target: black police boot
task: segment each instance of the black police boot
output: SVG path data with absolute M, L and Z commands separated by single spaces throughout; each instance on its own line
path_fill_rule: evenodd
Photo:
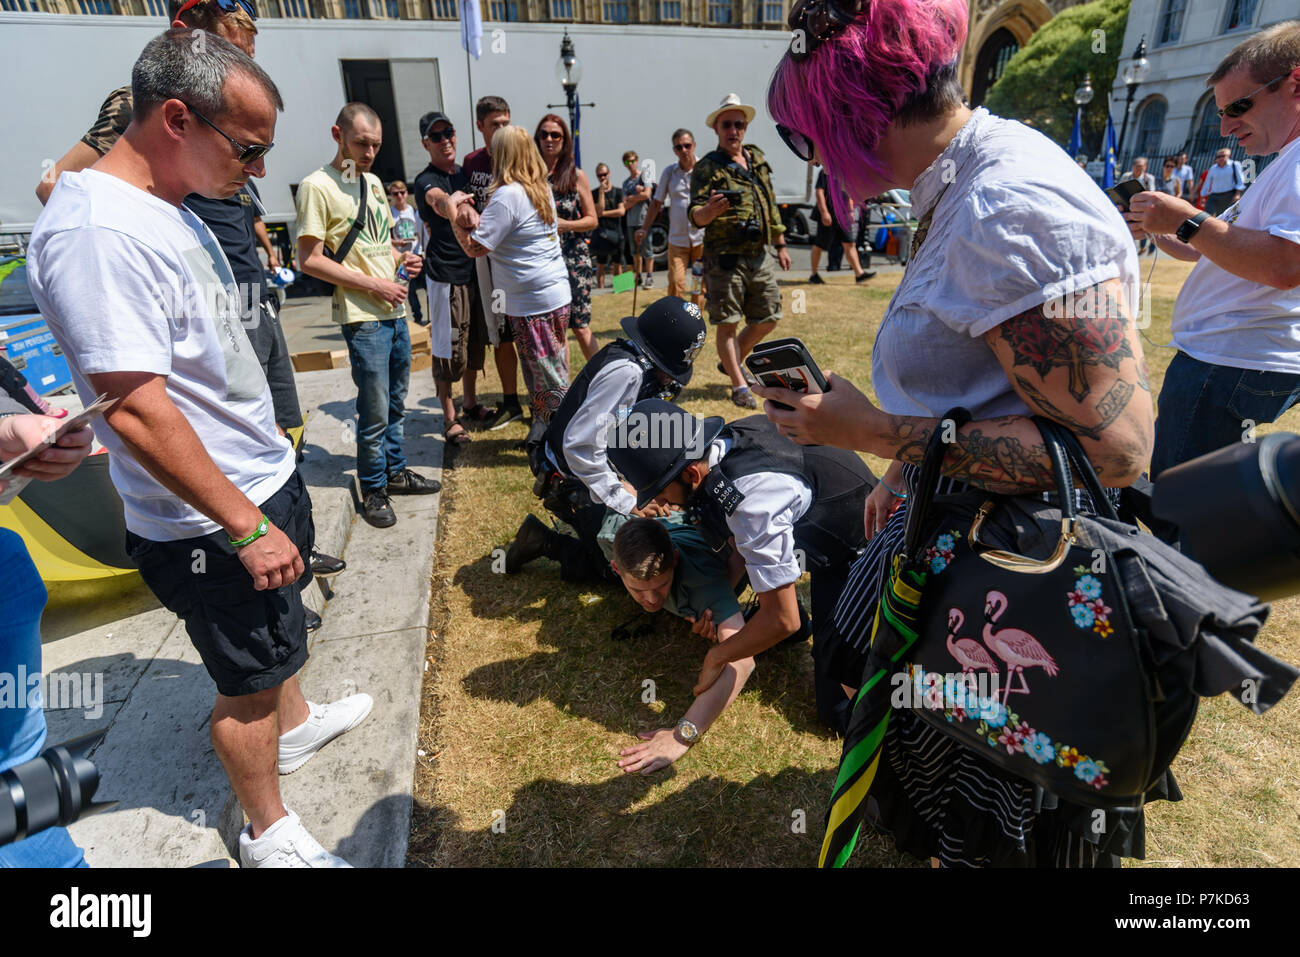
M 552 557 L 556 551 L 553 539 L 559 536 L 534 515 L 529 514 L 518 529 L 515 539 L 506 551 L 505 570 L 507 574 L 516 574 L 527 563 L 539 557 Z

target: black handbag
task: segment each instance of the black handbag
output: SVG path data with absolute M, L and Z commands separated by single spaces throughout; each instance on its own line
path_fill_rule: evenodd
M 1128 591 L 1139 556 L 1107 547 L 1097 523 L 1110 520 L 1112 529 L 1142 535 L 1136 527 L 1122 524 L 1073 434 L 1055 423 L 1036 417 L 1057 481 L 1054 503 L 1036 495 L 1003 496 L 976 490 L 934 497 L 945 447 L 932 441 L 909 510 L 903 555 L 927 577 L 917 613 L 918 637 L 905 655 L 906 668 L 893 675 L 892 706 L 914 708 L 921 719 L 1005 770 L 1067 800 L 1088 806 L 1140 806 L 1146 793 L 1165 772 L 1189 732 L 1197 710 L 1198 696 L 1170 670 L 1166 687 L 1145 630 L 1135 620 Z M 1097 518 L 1077 513 L 1074 475 L 1093 500 Z M 961 408 L 947 414 L 960 424 L 970 417 Z

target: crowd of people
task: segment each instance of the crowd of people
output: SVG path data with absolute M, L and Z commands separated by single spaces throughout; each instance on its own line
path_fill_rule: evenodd
M 1218 218 L 1190 204 L 1176 160 L 1165 164 L 1122 214 L 1062 150 L 1031 128 L 965 105 L 955 66 L 968 28 L 965 0 L 902 0 L 827 17 L 825 0 L 799 0 L 789 23 L 805 41 L 780 58 L 765 103 L 783 141 L 802 161 L 819 164 L 818 217 L 861 281 L 870 276 L 843 230 L 858 198 L 909 188 L 918 221 L 907 266 L 871 348 L 874 401 L 843 377 L 814 396 L 758 385 L 743 361 L 783 318 L 774 268 L 791 267 L 766 155 L 745 136 L 757 110 L 730 93 L 704 118 L 718 145 L 701 158 L 688 128 L 671 134 L 677 161 L 651 184 L 630 151 L 621 187 L 602 163 L 594 186 L 576 163 L 568 125 L 547 113 L 529 133 L 496 95 L 474 104 L 485 146 L 459 159 L 453 122 L 438 110 L 418 122 L 429 165 L 410 183 L 383 184 L 370 171 L 384 138 L 380 118 L 364 103 L 344 104 L 331 129 L 336 153 L 298 187 L 298 266 L 330 284 L 357 391 L 357 473 L 365 521 L 392 526 L 391 495 L 436 493 L 439 484 L 409 468 L 401 447 L 411 351 L 405 312 L 421 277 L 447 443 L 522 418 L 516 375 L 522 372 L 533 423 L 526 441 L 533 491 L 555 522 L 525 516 L 504 560 L 511 575 L 542 556 L 557 561 L 563 580 L 620 586 L 646 611 L 670 610 L 711 642 L 685 715 L 620 753 L 624 772 L 652 773 L 683 757 L 743 688 L 765 650 L 811 637 L 817 716 L 843 734 L 863 675 L 884 572 L 898 553 L 923 454 L 947 410 L 962 405 L 972 417 L 949 438 L 941 487 L 1013 494 L 1051 490 L 1051 461 L 1032 415 L 1069 427 L 1111 491 L 1241 438 L 1242 421 L 1272 422 L 1300 397 L 1300 21 L 1286 21 L 1244 40 L 1209 78 L 1228 134 L 1257 154 L 1280 153 L 1248 190 L 1224 173 L 1201 188 L 1234 200 Z M 366 693 L 323 705 L 305 700 L 294 677 L 307 658 L 301 584 L 344 563 L 312 551 L 311 502 L 286 431 L 302 423 L 274 310 L 224 295 L 261 239 L 250 178 L 262 175 L 282 104 L 274 81 L 253 61 L 251 5 L 173 0 L 173 29 L 152 40 L 90 134 L 65 157 L 28 252 L 32 289 L 84 396 L 115 399 L 98 430 L 125 506 L 130 552 L 157 598 L 183 620 L 217 688 L 211 738 L 249 821 L 239 841 L 244 866 L 343 866 L 282 803 L 277 782 L 370 713 Z M 874 790 L 874 824 L 904 851 L 947 865 L 1107 866 L 1144 852 L 1141 814 L 1099 819 L 1013 775 L 901 709 L 888 725 Z M 1155 408 L 1130 292 L 1140 287 L 1134 239 L 1148 238 L 1171 256 L 1197 262 L 1174 308 L 1175 356 Z M 589 328 L 591 285 L 629 251 L 642 282 L 650 271 L 646 235 L 666 207 L 670 213 L 669 294 L 621 322 L 622 336 L 598 350 Z M 756 415 L 700 418 L 676 403 L 708 339 L 710 324 L 733 404 Z M 90 438 L 79 433 L 46 450 L 28 474 L 54 479 L 83 457 Z M 0 454 L 40 446 L 39 415 L 0 419 Z M 491 344 L 502 401 L 489 411 L 476 389 Z M 587 362 L 570 376 L 569 328 Z M 802 606 L 795 586 L 809 572 L 811 607 Z M 1107 302 L 1109 309 L 1059 309 L 1061 302 Z M 874 477 L 859 451 L 891 463 Z M 1172 778 L 1148 798 L 1179 799 Z M 747 612 L 737 599 L 747 585 L 757 600 Z M 14 749 L 0 739 L 0 769 Z

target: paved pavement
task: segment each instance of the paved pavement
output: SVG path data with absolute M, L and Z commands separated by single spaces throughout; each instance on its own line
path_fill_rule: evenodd
M 317 579 L 304 594 L 305 603 L 322 614 L 324 626 L 309 638 L 311 657 L 299 677 L 308 699 L 322 702 L 363 690 L 375 697 L 375 709 L 361 726 L 328 745 L 299 771 L 280 779 L 286 805 L 295 810 L 322 845 L 358 866 L 402 866 L 407 843 L 433 560 L 440 495 L 394 498 L 398 525 L 378 530 L 355 518 L 354 389 L 348 368 L 297 375 L 300 397 L 308 416 L 302 473 L 311 492 L 319 549 L 348 559 L 348 570 L 328 580 Z M 129 584 L 110 596 L 57 591 L 43 622 L 45 671 L 103 676 L 102 708 L 47 711 L 50 744 L 92 731 L 107 730 L 106 738 L 91 755 L 102 776 L 97 798 L 122 802 L 117 810 L 75 823 L 70 829 L 92 866 L 187 866 L 230 860 L 244 819 L 210 743 L 208 726 L 215 690 L 181 624 L 141 585 Z M 428 476 L 440 478 L 444 443 L 430 375 L 413 374 L 404 442 L 411 466 Z M 327 301 L 299 300 L 292 334 L 299 342 L 330 338 Z M 403 555 L 402 574 L 393 575 L 393 554 Z

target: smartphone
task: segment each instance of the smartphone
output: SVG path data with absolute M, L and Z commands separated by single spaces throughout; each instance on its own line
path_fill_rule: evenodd
M 1129 212 L 1129 200 L 1137 193 L 1145 191 L 1146 187 L 1137 179 L 1130 179 L 1119 183 L 1110 188 L 1106 189 L 1106 193 L 1123 212 Z
M 746 359 L 745 364 L 763 386 L 787 389 L 806 394 L 819 394 L 829 390 L 829 385 L 803 342 L 797 338 L 786 338 L 760 343 Z M 790 410 L 790 406 L 783 403 L 773 402 L 777 407 Z
M 742 190 L 720 190 L 719 192 L 727 199 L 732 206 L 736 205 L 740 202 L 742 194 Z
M 116 400 L 110 399 L 105 395 L 100 395 L 91 405 L 78 414 L 63 421 L 52 435 L 47 444 L 35 448 L 0 465 L 0 478 L 4 477 L 28 461 L 38 456 L 47 448 L 57 443 L 60 438 L 83 427 L 88 424 Z

